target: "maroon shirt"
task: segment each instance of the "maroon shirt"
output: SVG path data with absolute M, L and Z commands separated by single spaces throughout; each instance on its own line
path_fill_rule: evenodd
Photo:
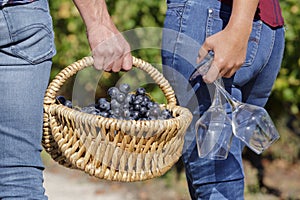
M 260 0 L 259 3 L 256 16 L 257 15 L 259 19 L 260 19 L 265 23 L 274 28 L 279 27 L 284 25 L 284 20 L 282 16 L 280 5 L 278 0 Z M 220 1 L 231 5 L 233 0 L 222 0 Z

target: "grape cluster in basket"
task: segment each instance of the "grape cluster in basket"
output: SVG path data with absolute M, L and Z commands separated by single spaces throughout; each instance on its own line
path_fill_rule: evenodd
M 120 87 L 111 87 L 108 89 L 108 93 L 110 100 L 105 99 L 107 98 L 99 98 L 96 103 L 85 107 L 80 108 L 76 107 L 76 109 L 89 114 L 99 115 L 103 117 L 120 119 L 133 120 L 146 120 L 165 119 L 169 119 L 173 117 L 171 111 L 167 109 L 161 109 L 158 103 L 154 102 L 147 93 L 145 89 L 141 87 L 137 88 L 135 92 L 130 92 L 130 86 L 125 83 L 118 86 Z M 58 96 L 56 99 L 58 103 L 60 103 L 70 108 L 73 108 L 72 104 L 70 100 L 66 100 L 63 96 Z

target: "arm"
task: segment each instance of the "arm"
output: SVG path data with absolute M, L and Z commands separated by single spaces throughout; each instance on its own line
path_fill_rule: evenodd
M 74 3 L 79 11 L 82 18 L 86 26 L 88 40 L 93 54 L 94 62 L 94 67 L 97 69 L 103 69 L 106 71 L 112 71 L 116 72 L 122 69 L 127 70 L 131 69 L 132 65 L 132 59 L 130 51 L 130 46 L 118 30 L 111 19 L 106 6 L 105 0 L 73 0 Z
M 198 62 L 201 60 L 201 56 L 203 57 L 204 53 L 210 50 L 214 51 L 214 60 L 210 69 L 207 74 L 203 76 L 203 80 L 208 83 L 211 83 L 219 77 L 224 77 L 228 78 L 232 76 L 241 66 L 245 60 L 248 42 L 249 37 L 252 29 L 252 24 L 253 20 L 258 4 L 259 0 L 233 0 L 233 4 L 232 13 L 228 24 L 225 29 L 207 38 L 199 51 Z

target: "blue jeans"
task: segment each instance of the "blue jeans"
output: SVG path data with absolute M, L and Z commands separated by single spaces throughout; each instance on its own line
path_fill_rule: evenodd
M 42 172 L 44 168 L 40 155 L 42 149 L 41 145 L 43 112 L 43 99 L 46 88 L 48 84 L 52 62 L 51 58 L 55 55 L 54 39 L 51 16 L 49 14 L 48 1 L 43 0 L 23 5 L 11 6 L 0 8 L 0 103 L 0 191 L 0 200 L 13 199 L 47 199 L 44 193 Z
M 163 72 L 175 91 L 179 104 L 190 109 L 194 116 L 191 124 L 186 134 L 184 148 L 182 157 L 185 165 L 186 175 L 190 193 L 192 199 L 230 199 L 235 200 L 244 199 L 244 175 L 242 163 L 242 151 L 245 145 L 239 140 L 234 137 L 228 158 L 225 160 L 209 160 L 199 158 L 195 142 L 195 133 L 194 128 L 195 122 L 208 108 L 211 104 L 212 95 L 210 91 L 214 91 L 212 85 L 206 85 L 200 77 L 195 81 L 190 82 L 189 78 L 191 74 L 195 69 L 197 54 L 206 37 L 221 31 L 229 21 L 231 11 L 231 7 L 222 4 L 216 0 L 167 0 L 168 7 L 164 25 L 162 50 L 163 68 Z M 272 29 L 259 20 L 253 20 L 253 29 L 249 39 L 246 59 L 244 65 L 237 71 L 233 77 L 223 80 L 226 90 L 232 94 L 235 98 L 241 101 L 260 106 L 264 106 L 268 99 L 273 85 L 281 65 L 284 47 L 284 28 Z M 229 105 L 227 111 L 229 115 L 231 111 Z

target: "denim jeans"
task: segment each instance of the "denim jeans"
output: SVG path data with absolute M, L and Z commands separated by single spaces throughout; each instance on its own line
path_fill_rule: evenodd
M 162 50 L 163 68 L 163 72 L 175 91 L 179 104 L 190 109 L 193 114 L 193 120 L 189 128 L 186 133 L 183 153 L 182 157 L 185 165 L 186 175 L 190 193 L 192 199 L 230 199 L 235 200 L 244 199 L 244 175 L 242 163 L 242 152 L 244 145 L 241 141 L 235 138 L 233 139 L 229 155 L 226 160 L 211 160 L 199 158 L 195 141 L 195 132 L 194 128 L 195 122 L 208 108 L 211 104 L 212 94 L 214 87 L 210 84 L 205 84 L 201 77 L 191 83 L 189 80 L 191 73 L 195 70 L 197 54 L 206 37 L 221 31 L 225 27 L 229 20 L 231 11 L 231 7 L 223 4 L 216 0 L 167 0 L 168 7 L 164 25 Z M 233 77 L 223 80 L 226 90 L 232 94 L 237 100 L 260 106 L 264 106 L 268 99 L 273 85 L 281 65 L 284 47 L 284 28 L 272 29 L 257 18 L 253 22 L 253 28 L 248 43 L 247 55 L 243 66 L 237 71 Z M 231 109 L 227 105 L 227 113 L 231 115 Z
M 43 112 L 43 99 L 46 88 L 48 84 L 52 62 L 51 58 L 55 55 L 54 39 L 51 15 L 50 17 L 48 6 L 48 1 L 43 0 L 23 5 L 9 6 L 0 8 L 0 101 L 0 200 L 13 199 L 47 199 L 43 185 L 43 165 L 40 154 L 42 149 L 41 145 Z

